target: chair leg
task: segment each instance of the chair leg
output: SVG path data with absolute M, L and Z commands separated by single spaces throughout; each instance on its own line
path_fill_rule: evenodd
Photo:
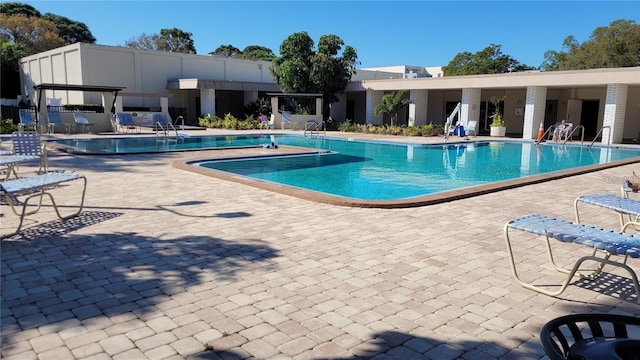
M 79 178 L 83 180 L 83 188 L 80 203 L 78 207 L 78 210 L 68 215 L 62 216 L 52 194 L 42 189 L 37 193 L 26 197 L 23 203 L 21 212 L 19 214 L 15 208 L 15 204 L 13 200 L 12 195 L 6 194 L 5 197 L 13 212 L 20 217 L 19 223 L 17 229 L 13 232 L 9 234 L 4 234 L 0 235 L 0 240 L 14 235 L 20 232 L 24 221 L 25 216 L 29 216 L 39 211 L 42 205 L 42 200 L 45 194 L 50 198 L 57 216 L 63 221 L 79 215 L 83 210 L 87 184 L 86 176 Z M 39 198 L 38 205 L 36 209 L 27 212 L 28 203 L 31 199 L 37 197 Z

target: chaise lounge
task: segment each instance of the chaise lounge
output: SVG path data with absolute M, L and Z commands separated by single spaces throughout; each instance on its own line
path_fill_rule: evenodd
M 528 289 L 551 296 L 557 296 L 564 292 L 575 275 L 587 279 L 594 279 L 599 275 L 605 265 L 611 265 L 625 270 L 629 273 L 637 295 L 638 302 L 640 302 L 640 285 L 635 271 L 625 263 L 630 258 L 640 258 L 640 237 L 629 234 L 563 220 L 537 214 L 533 214 L 514 219 L 507 222 L 504 227 L 504 234 L 509 258 L 513 274 L 517 283 Z M 509 234 L 515 230 L 530 233 L 544 237 L 549 259 L 554 269 L 567 275 L 558 290 L 554 291 L 522 281 L 518 273 L 514 256 L 512 243 Z M 580 257 L 571 269 L 566 269 L 557 265 L 553 256 L 550 239 L 555 239 L 562 242 L 583 245 L 593 250 L 593 254 Z M 577 275 L 583 263 L 591 260 L 599 264 L 598 268 L 589 275 Z M 613 261 L 617 257 L 622 257 L 622 261 Z
M 16 230 L 9 234 L 4 234 L 0 236 L 1 239 L 17 234 L 21 229 L 25 217 L 36 213 L 41 209 L 44 196 L 47 195 L 50 199 L 57 215 L 60 219 L 65 220 L 76 216 L 82 211 L 85 197 L 87 182 L 85 177 L 76 173 L 66 172 L 49 172 L 31 177 L 8 180 L 0 183 L 0 193 L 15 215 L 19 216 L 19 223 Z M 83 187 L 81 199 L 78 210 L 70 215 L 62 216 L 51 192 L 51 190 L 63 184 L 75 180 L 83 180 Z M 35 209 L 28 210 L 30 200 L 35 198 L 39 200 Z M 24 200 L 20 201 L 17 200 L 19 196 L 26 196 Z M 21 209 L 18 208 L 21 204 Z

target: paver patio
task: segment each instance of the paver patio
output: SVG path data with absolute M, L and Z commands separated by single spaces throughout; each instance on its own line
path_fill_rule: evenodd
M 200 157 L 212 152 L 116 156 L 81 156 L 51 151 L 49 168 L 79 171 L 89 178 L 84 211 L 79 217 L 61 223 L 50 206 L 24 224 L 24 232 L 1 242 L 1 358 L 6 359 L 347 359 L 367 358 L 384 359 L 540 359 L 545 357 L 537 336 L 544 322 L 568 313 L 597 312 L 638 315 L 640 308 L 627 274 L 607 267 L 602 280 L 592 283 L 577 279 L 559 299 L 539 294 L 516 285 L 509 266 L 502 230 L 508 219 L 532 213 L 573 219 L 573 199 L 586 193 L 618 193 L 620 181 L 639 165 L 629 165 L 435 205 L 402 209 L 351 208 L 317 203 L 176 169 L 171 162 L 189 157 Z M 525 234 L 514 236 L 520 269 L 526 280 L 543 284 L 559 284 L 563 276 L 549 268 L 543 242 Z M 620 226 L 616 214 L 586 206 L 580 218 L 591 224 L 616 229 Z M 590 251 L 582 246 L 554 243 L 558 261 L 566 265 Z M 79 191 L 73 184 L 56 190 L 63 204 L 73 204 Z M 16 223 L 16 217 L 2 205 L 0 231 L 7 234 Z M 640 262 L 632 258 L 628 264 L 638 272 Z M 34 170 L 24 165 L 20 171 Z

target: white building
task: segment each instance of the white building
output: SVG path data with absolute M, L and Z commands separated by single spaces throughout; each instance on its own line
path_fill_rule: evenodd
M 444 124 L 446 117 L 461 102 L 460 123 L 465 124 L 470 120 L 478 120 L 480 134 L 488 131 L 493 107 L 489 100 L 494 95 L 506 95 L 503 108 L 508 134 L 528 139 L 536 138 L 541 120 L 546 128 L 562 118 L 584 128 L 585 137 L 593 137 L 602 128 L 605 139 L 619 144 L 623 138 L 635 140 L 640 132 L 640 67 L 548 72 L 526 72 L 506 74 L 444 77 L 439 67 L 398 66 L 357 70 L 338 103 L 332 104 L 331 118 L 341 121 L 349 119 L 357 123 L 384 124 L 389 119 L 373 112 L 385 93 L 406 89 L 413 103 L 399 117 L 399 125 Z M 115 102 L 116 110 L 132 111 L 143 108 L 184 116 L 188 123 L 195 124 L 199 116 L 208 114 L 222 116 L 228 112 L 243 118 L 242 107 L 266 93 L 280 91 L 269 70 L 270 62 L 235 59 L 224 57 L 136 50 L 129 48 L 77 43 L 23 58 L 20 63 L 23 93 L 38 102 L 37 96 L 62 99 L 62 104 L 104 104 L 107 113 L 111 107 L 110 101 L 101 93 L 61 90 L 46 90 L 42 96 L 33 90 L 36 84 L 65 84 L 122 87 Z M 109 128 L 108 115 L 95 114 L 94 121 L 105 128 Z

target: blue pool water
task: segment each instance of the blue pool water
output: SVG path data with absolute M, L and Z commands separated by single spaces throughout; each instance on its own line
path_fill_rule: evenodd
M 428 145 L 414 145 L 327 139 L 313 139 L 298 137 L 284 137 L 278 139 L 279 144 L 313 147 L 329 150 L 327 154 L 234 160 L 204 161 L 201 166 L 255 178 L 344 197 L 371 200 L 389 200 L 409 198 L 557 171 L 639 157 L 640 150 L 630 148 L 567 146 L 541 144 L 538 148 L 533 143 L 511 142 L 488 142 Z
M 55 140 L 51 142 L 64 150 L 86 154 L 122 154 L 145 153 L 178 151 L 212 149 L 240 147 L 254 146 L 258 146 L 269 141 L 270 136 L 260 135 L 250 135 L 248 136 L 199 136 L 167 137 L 162 136 L 154 137 L 95 138 Z
M 472 142 L 429 145 L 417 145 L 325 138 L 312 138 L 295 135 L 272 135 L 278 144 L 327 150 L 323 154 L 265 157 L 200 162 L 200 166 L 342 197 L 369 200 L 389 200 L 404 199 L 548 173 L 640 157 L 640 149 L 619 147 L 595 147 L 549 144 L 535 145 L 529 142 Z M 118 138 L 70 139 L 54 142 L 68 151 L 96 154 L 123 154 L 259 146 L 269 143 L 272 139 L 270 135 L 248 135 L 244 136 L 197 136 L 169 139 L 152 137 Z

